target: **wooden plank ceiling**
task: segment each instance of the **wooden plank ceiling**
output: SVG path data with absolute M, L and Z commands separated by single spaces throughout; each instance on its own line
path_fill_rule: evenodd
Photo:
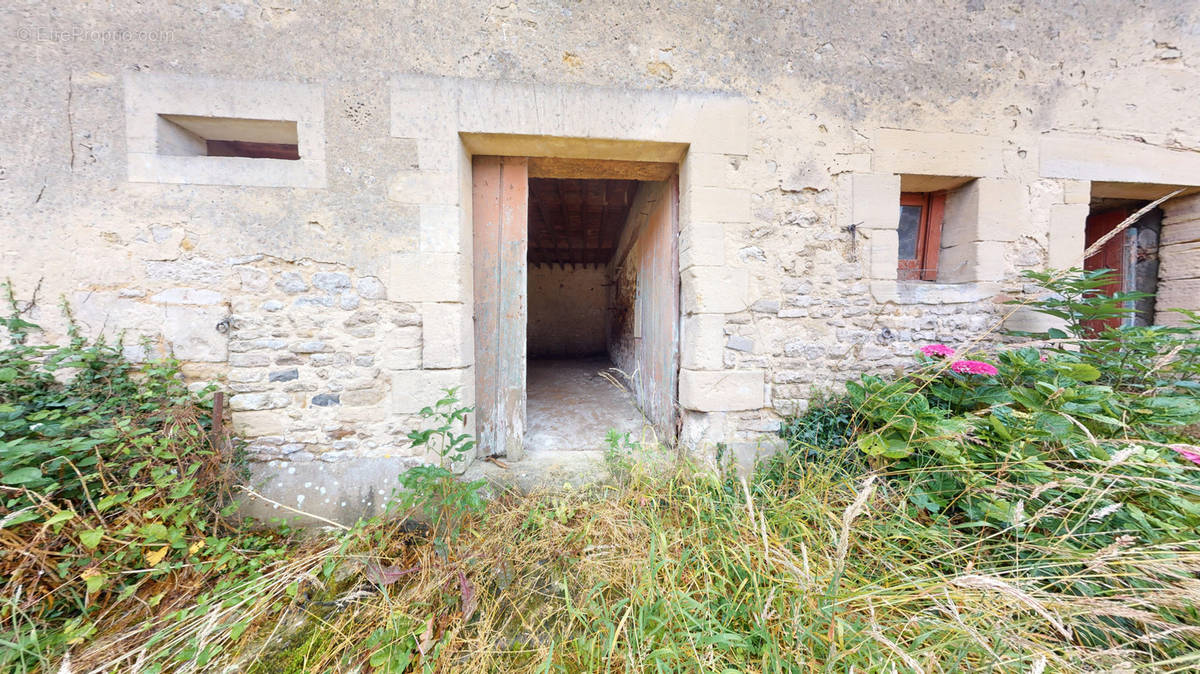
M 629 213 L 638 185 L 637 180 L 601 179 L 565 179 L 529 178 L 528 260 L 532 264 L 606 264 L 613 255 Z

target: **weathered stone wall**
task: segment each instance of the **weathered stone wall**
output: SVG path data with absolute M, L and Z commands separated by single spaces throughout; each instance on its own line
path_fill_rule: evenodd
M 531 358 L 568 358 L 601 355 L 606 353 L 605 320 L 608 309 L 608 280 L 606 271 L 603 267 L 592 265 L 577 265 L 538 264 L 529 266 L 528 324 L 527 337 L 528 353 Z
M 835 386 L 859 372 L 897 367 L 925 340 L 962 344 L 988 331 L 1011 310 L 1002 301 L 1024 293 L 1018 270 L 1079 263 L 1089 199 L 1102 184 L 1194 185 L 1200 182 L 1199 5 L 1179 2 L 886 3 L 819 0 L 805 4 L 617 3 L 571 6 L 544 2 L 415 4 L 382 10 L 353 3 L 106 6 L 59 2 L 22 4 L 4 9 L 0 134 L 0 271 L 37 304 L 28 316 L 53 336 L 65 330 L 54 304 L 66 296 L 90 332 L 127 330 L 127 348 L 174 352 L 196 380 L 215 380 L 234 393 L 235 421 L 258 457 L 340 471 L 342 483 L 371 477 L 349 468 L 419 459 L 401 438 L 441 387 L 471 384 L 469 153 L 528 147 L 516 141 L 498 145 L 489 133 L 640 141 L 627 158 L 680 160 L 683 441 L 756 446 L 819 387 Z M 145 125 L 164 101 L 201 107 L 214 116 L 293 114 L 299 121 L 303 166 L 265 173 L 245 160 L 204 165 L 154 158 Z M 906 181 L 925 176 L 957 177 L 955 215 L 945 242 L 946 277 L 933 284 L 896 281 L 896 199 Z M 1193 261 L 1163 252 L 1164 293 L 1188 288 Z M 1167 203 L 1162 245 L 1187 226 Z M 377 489 L 346 497 L 351 514 Z M 1007 318 L 1015 326 L 1033 319 L 1019 312 Z

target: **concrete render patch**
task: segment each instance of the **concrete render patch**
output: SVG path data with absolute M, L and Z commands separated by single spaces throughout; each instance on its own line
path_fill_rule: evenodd
M 350 524 L 359 519 L 380 514 L 387 500 L 399 486 L 398 475 L 411 465 L 400 458 L 348 457 L 348 460 L 336 462 L 312 461 L 307 462 L 277 461 L 251 464 L 250 488 L 266 499 L 249 495 L 242 499 L 239 513 L 265 521 L 277 518 L 296 524 L 322 526 L 326 522 L 289 511 L 288 507 L 341 523 Z

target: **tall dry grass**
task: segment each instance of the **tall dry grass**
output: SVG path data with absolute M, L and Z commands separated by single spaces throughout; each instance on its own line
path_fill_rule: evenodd
M 155 625 L 161 634 L 147 649 L 165 650 L 212 635 L 219 653 L 203 667 L 189 659 L 175 664 L 175 671 L 319 672 L 323 671 L 540 672 L 629 671 L 643 672 L 1050 671 L 1195 671 L 1200 665 L 1200 541 L 1148 546 L 1127 538 L 1100 549 L 1066 535 L 1050 549 L 1029 549 L 1001 531 L 981 535 L 974 529 L 930 525 L 909 508 L 903 485 L 884 474 L 849 477 L 829 467 L 811 465 L 788 473 L 787 483 L 747 481 L 684 467 L 668 477 L 636 479 L 617 488 L 562 494 L 502 494 L 444 548 L 402 522 L 377 522 L 354 529 L 339 545 L 312 546 L 230 596 L 228 605 L 182 623 Z M 101 640 L 93 648 L 111 651 L 108 658 L 86 657 L 96 671 L 137 670 L 137 649 Z M 237 640 L 213 626 L 234 618 L 252 622 Z M 1098 589 L 1085 596 L 1073 588 L 1078 580 Z

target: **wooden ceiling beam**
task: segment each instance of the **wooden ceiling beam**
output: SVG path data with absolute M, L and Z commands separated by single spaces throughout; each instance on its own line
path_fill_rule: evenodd
M 552 157 L 529 157 L 529 178 L 630 180 L 651 181 L 660 181 L 668 179 L 675 173 L 677 165 L 673 163 L 659 162 L 576 159 Z

